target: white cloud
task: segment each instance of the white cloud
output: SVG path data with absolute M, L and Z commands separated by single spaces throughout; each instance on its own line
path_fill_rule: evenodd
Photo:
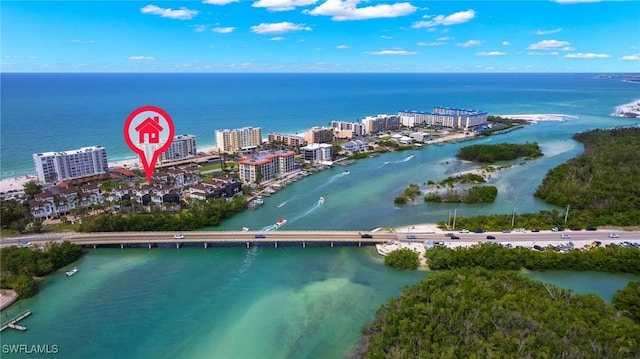
M 547 52 L 530 52 L 526 55 L 533 56 L 540 56 L 557 55 L 560 53 L 556 51 L 549 51 Z
M 446 37 L 441 37 L 435 40 L 440 41 L 447 41 L 453 39 L 450 37 L 448 37 L 444 36 Z
M 239 2 L 239 0 L 204 0 L 201 2 L 205 4 L 218 5 L 226 5 L 230 3 Z
M 478 46 L 482 45 L 483 41 L 477 40 L 470 40 L 464 43 L 458 43 L 457 46 L 467 48 L 467 47 Z
M 547 35 L 561 32 L 562 30 L 562 28 L 556 28 L 558 29 L 548 30 L 537 30 L 532 34 L 539 35 Z
M 393 39 L 393 37 L 391 36 L 385 35 L 381 35 L 380 38 L 383 39 Z
M 407 2 L 391 4 L 379 4 L 358 8 L 357 6 L 362 0 L 327 0 L 324 3 L 310 11 L 303 11 L 307 14 L 316 16 L 320 15 L 327 16 L 331 16 L 333 21 L 361 20 L 379 18 L 393 18 L 411 14 L 416 11 L 416 7 Z
M 140 61 L 151 61 L 155 60 L 155 58 L 151 56 L 131 56 L 130 55 L 129 60 Z
M 475 17 L 475 11 L 471 9 L 467 10 L 458 12 L 447 16 L 441 15 L 436 16 L 431 20 L 415 22 L 412 26 L 414 28 L 419 28 L 432 27 L 440 25 L 446 26 L 459 24 L 468 22 Z
M 566 48 L 571 44 L 569 42 L 565 41 L 560 41 L 552 39 L 553 40 L 543 40 L 537 43 L 529 45 L 527 48 L 529 50 L 556 50 L 559 48 L 563 48 L 568 49 L 570 48 Z
M 503 56 L 507 54 L 508 53 L 496 51 L 491 51 L 493 52 L 478 52 L 474 54 L 477 56 Z
M 365 55 L 366 54 L 374 56 L 388 56 L 390 55 L 397 56 L 417 55 L 417 52 L 412 52 L 404 50 L 380 50 L 382 51 L 369 52 L 365 52 Z
M 349 46 L 345 45 L 339 45 L 335 47 L 338 49 L 346 49 L 350 48 Z
M 195 31 L 198 32 L 202 32 L 206 31 L 206 30 L 208 26 L 209 25 L 195 25 L 194 28 Z
M 296 24 L 289 22 L 281 22 L 279 23 L 262 23 L 251 27 L 251 31 L 258 34 L 279 34 L 291 32 L 296 31 L 310 31 L 311 28 L 302 24 Z
M 216 27 L 211 30 L 214 32 L 222 34 L 227 34 L 233 32 L 235 29 L 235 27 Z
M 436 42 L 418 42 L 417 45 L 420 46 L 439 46 L 446 45 L 446 42 L 438 41 L 434 41 Z
M 252 4 L 253 7 L 264 8 L 268 10 L 273 12 L 294 10 L 297 7 L 310 5 L 314 4 L 319 0 L 258 0 Z
M 611 56 L 607 54 L 586 53 L 571 53 L 573 54 L 568 54 L 563 57 L 566 58 L 585 59 L 604 58 L 608 58 Z
M 633 55 L 628 55 L 620 57 L 619 60 L 629 61 L 633 61 L 640 60 L 640 54 L 631 54 Z
M 501 44 L 505 46 L 509 46 L 511 44 L 507 41 L 503 41 Z
M 285 38 L 280 36 L 275 37 L 268 39 L 271 41 L 280 41 L 285 40 Z
M 139 10 L 144 14 L 157 15 L 163 17 L 181 20 L 187 20 L 191 19 L 199 13 L 198 11 L 194 10 L 190 10 L 182 6 L 179 10 L 174 10 L 170 8 L 162 8 L 155 5 L 147 5 Z

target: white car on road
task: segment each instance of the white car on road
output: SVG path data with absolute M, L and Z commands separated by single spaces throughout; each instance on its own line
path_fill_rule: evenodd
M 619 235 L 615 233 L 609 233 L 608 236 L 608 238 L 619 238 Z

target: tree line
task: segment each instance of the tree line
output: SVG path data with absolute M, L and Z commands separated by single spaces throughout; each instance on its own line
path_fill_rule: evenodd
M 432 191 L 428 192 L 424 197 L 424 201 L 438 203 L 442 202 L 455 203 L 491 203 L 495 201 L 498 191 L 496 186 L 473 186 L 467 189 L 459 191 L 451 189 L 444 192 Z
M 640 249 L 623 247 L 615 245 L 594 248 L 589 250 L 580 250 L 576 249 L 565 252 L 559 252 L 549 246 L 543 251 L 535 251 L 525 247 L 507 248 L 495 243 L 483 243 L 483 244 L 453 249 L 439 246 L 426 250 L 425 256 L 427 260 L 429 268 L 435 270 L 447 270 L 451 269 L 480 267 L 492 270 L 516 270 L 525 269 L 537 271 L 554 270 L 589 271 L 601 271 L 615 273 L 631 273 L 640 274 Z
M 243 211 L 246 206 L 246 198 L 237 194 L 231 201 L 223 198 L 184 201 L 183 210 L 178 213 L 162 212 L 121 214 L 117 213 L 104 213 L 84 219 L 79 228 L 80 232 L 108 232 L 131 231 L 183 231 L 196 230 L 206 227 L 218 225 L 221 221 Z

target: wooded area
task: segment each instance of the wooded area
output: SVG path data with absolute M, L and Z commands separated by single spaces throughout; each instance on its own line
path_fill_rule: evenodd
M 513 271 L 490 271 L 476 268 L 435 273 L 407 290 L 400 296 L 379 309 L 373 322 L 364 329 L 364 343 L 356 357 L 378 359 L 439 358 L 636 358 L 640 350 L 640 326 L 595 295 L 580 295 L 565 289 L 524 278 Z
M 552 204 L 560 206 L 569 206 L 573 209 L 579 210 L 578 215 L 582 221 L 597 225 L 631 226 L 640 224 L 640 128 L 635 127 L 605 130 L 599 129 L 574 135 L 575 139 L 583 143 L 585 148 L 584 153 L 549 171 L 534 195 Z
M 535 143 L 515 144 L 504 143 L 488 145 L 480 144 L 463 147 L 458 150 L 456 157 L 464 160 L 487 163 L 494 163 L 498 161 L 503 161 L 514 160 L 520 158 L 528 159 L 535 158 L 542 156 L 543 154 L 538 144 L 534 142 Z
M 0 249 L 0 275 L 0 288 L 7 289 L 13 289 L 18 295 L 22 299 L 30 297 L 34 295 L 38 292 L 38 286 L 34 277 L 40 277 L 48 274 L 56 270 L 77 260 L 82 255 L 82 247 L 78 245 L 73 244 L 68 241 L 58 244 L 51 242 L 46 244 L 43 250 L 35 250 L 31 248 L 11 246 Z

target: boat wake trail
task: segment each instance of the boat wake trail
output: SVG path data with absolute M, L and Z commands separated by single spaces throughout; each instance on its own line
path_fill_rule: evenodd
M 401 160 L 395 161 L 392 163 L 402 163 L 406 162 L 410 160 L 414 157 L 415 157 L 415 155 L 411 155 Z
M 328 181 L 318 188 L 324 187 L 335 182 L 336 181 L 340 178 L 345 176 L 349 174 L 349 173 L 344 172 L 332 176 Z
M 412 154 L 407 157 L 400 160 L 394 161 L 392 162 L 386 161 L 377 168 L 381 168 L 390 164 L 394 164 L 407 162 L 416 156 Z
M 281 208 L 282 207 L 291 201 L 293 199 L 289 199 L 277 205 L 278 208 Z
M 292 219 L 292 221 L 294 221 L 302 218 L 305 217 L 314 212 L 320 208 L 324 205 L 324 200 L 322 197 L 321 199 L 317 201 L 309 208 L 302 213 Z
M 270 224 L 272 225 L 265 226 L 261 228 L 260 227 L 260 231 L 274 231 L 278 229 L 278 226 L 275 224 Z
M 259 248 L 258 246 L 253 246 L 248 250 L 241 266 L 238 270 L 238 274 L 242 274 L 248 271 L 253 263 L 254 263 L 258 254 Z

